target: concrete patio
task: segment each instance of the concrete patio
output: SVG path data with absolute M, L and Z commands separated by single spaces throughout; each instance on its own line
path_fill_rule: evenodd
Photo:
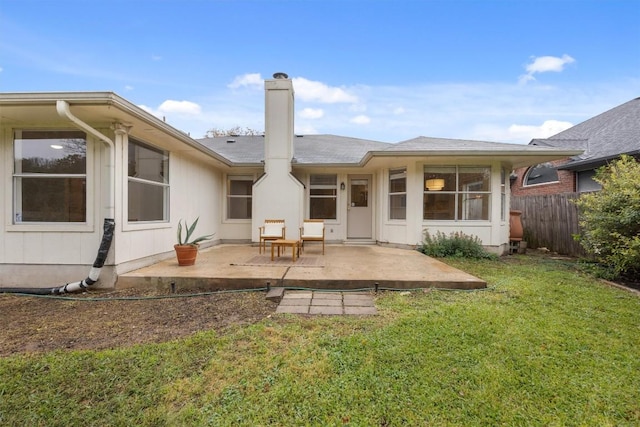
M 148 287 L 166 291 L 191 289 L 198 290 L 245 289 L 275 287 L 334 290 L 371 289 L 415 289 L 422 288 L 477 289 L 486 288 L 486 282 L 473 276 L 413 250 L 370 245 L 346 245 L 340 244 L 328 245 L 323 256 L 320 245 L 306 244 L 300 258 L 293 262 L 289 251 L 271 261 L 270 250 L 259 255 L 257 246 L 224 244 L 201 250 L 194 266 L 179 266 L 174 257 L 150 266 L 119 275 L 115 288 Z

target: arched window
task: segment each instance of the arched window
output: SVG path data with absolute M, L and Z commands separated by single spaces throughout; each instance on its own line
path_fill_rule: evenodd
M 527 186 L 546 183 L 558 182 L 558 175 L 557 170 L 554 166 L 549 163 L 541 163 L 529 169 L 526 174 L 524 180 L 524 185 Z

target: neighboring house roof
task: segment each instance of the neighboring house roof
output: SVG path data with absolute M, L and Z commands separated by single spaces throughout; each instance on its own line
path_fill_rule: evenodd
M 549 138 L 531 140 L 530 145 L 560 147 L 570 149 L 583 149 L 583 153 L 572 158 L 567 164 L 562 166 L 561 169 L 579 170 L 593 169 L 622 154 L 640 155 L 640 98 L 636 98 L 574 126 Z

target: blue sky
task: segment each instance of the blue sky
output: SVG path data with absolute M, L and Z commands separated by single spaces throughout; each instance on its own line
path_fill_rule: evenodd
M 550 136 L 640 95 L 640 0 L 414 0 L 296 0 L 217 1 L 213 0 L 0 0 L 0 91 L 113 91 L 195 137 L 201 137 L 211 128 L 228 129 L 235 126 L 264 130 L 264 79 L 281 70 L 293 79 L 296 96 L 296 133 L 332 134 L 390 142 L 425 136 L 526 143 L 532 138 Z

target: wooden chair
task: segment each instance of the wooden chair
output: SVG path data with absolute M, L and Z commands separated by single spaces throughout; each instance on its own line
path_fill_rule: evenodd
M 269 241 L 281 239 L 285 239 L 286 228 L 284 219 L 266 219 L 263 226 L 259 226 L 259 234 L 260 238 L 259 247 L 259 253 L 262 253 L 263 248 L 266 253 L 266 241 L 269 240 Z
M 303 225 L 300 229 L 300 238 L 301 244 L 300 248 L 303 250 L 305 241 L 315 241 L 322 242 L 322 253 L 324 256 L 325 250 L 325 233 L 324 220 L 320 219 L 309 219 L 303 221 Z

